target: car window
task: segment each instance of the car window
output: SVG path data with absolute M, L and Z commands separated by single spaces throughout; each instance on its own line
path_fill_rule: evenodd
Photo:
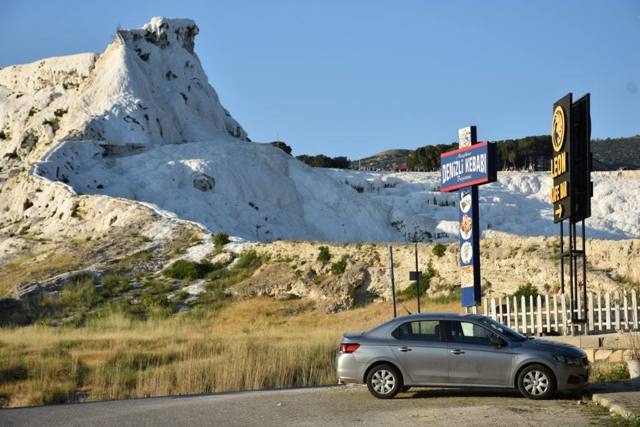
M 440 322 L 437 320 L 422 320 L 418 321 L 408 322 L 401 325 L 393 332 L 393 336 L 398 339 L 408 340 L 431 341 L 440 341 Z
M 451 321 L 449 331 L 450 341 L 454 342 L 472 344 L 491 345 L 490 341 L 493 334 L 490 330 L 486 328 L 471 322 L 457 321 Z

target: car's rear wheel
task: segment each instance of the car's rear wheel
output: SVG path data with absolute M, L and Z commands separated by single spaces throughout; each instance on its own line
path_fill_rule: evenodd
M 525 367 L 518 376 L 518 388 L 522 395 L 530 399 L 539 400 L 548 398 L 552 396 L 556 389 L 556 381 L 553 372 L 545 366 L 536 364 Z
M 394 397 L 401 389 L 403 387 L 401 375 L 395 367 L 389 364 L 382 364 L 374 366 L 368 373 L 366 380 L 367 386 L 371 394 L 376 397 L 382 399 L 389 399 Z

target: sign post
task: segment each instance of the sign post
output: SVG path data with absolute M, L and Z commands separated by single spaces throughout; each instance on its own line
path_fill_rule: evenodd
M 461 269 L 460 281 L 461 285 L 461 306 L 466 307 L 480 305 L 481 297 L 479 208 L 478 201 L 478 186 L 495 181 L 497 177 L 495 144 L 486 142 L 477 142 L 477 134 L 475 125 L 458 130 L 460 148 L 441 154 L 441 184 L 440 191 L 447 192 L 458 190 L 460 256 L 459 260 Z
M 593 185 L 591 181 L 592 160 L 590 146 L 591 125 L 590 118 L 590 95 L 587 94 L 574 103 L 571 92 L 554 103 L 552 119 L 552 142 L 553 156 L 551 162 L 551 176 L 553 180 L 550 197 L 553 208 L 554 223 L 560 223 L 560 274 L 561 292 L 565 293 L 565 264 L 568 260 L 569 270 L 570 303 L 572 325 L 587 323 L 587 296 L 585 219 L 591 215 L 591 198 L 593 194 Z M 568 220 L 569 248 L 565 252 L 564 241 L 564 220 Z M 578 249 L 576 223 L 581 222 L 582 249 Z M 583 314 L 579 313 L 578 301 L 580 296 L 582 292 Z M 582 280 L 579 282 L 578 265 L 581 264 Z

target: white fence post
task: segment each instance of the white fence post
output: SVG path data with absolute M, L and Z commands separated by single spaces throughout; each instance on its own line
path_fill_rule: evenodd
M 610 294 L 607 292 L 605 295 L 605 311 L 606 309 L 605 318 L 605 327 L 608 332 L 611 328 L 611 307 Z
M 567 335 L 568 329 L 567 317 L 566 306 L 565 294 L 561 294 L 560 298 L 561 300 L 561 309 L 562 321 L 563 335 Z
M 598 320 L 598 331 L 602 331 L 603 329 L 603 320 L 602 305 L 602 301 L 600 291 L 598 291 L 597 296 L 597 300 Z
M 536 301 L 537 305 L 537 316 L 536 329 L 535 333 L 539 335 L 543 335 L 543 328 L 542 309 L 541 296 L 537 295 Z
M 517 299 L 514 295 L 513 300 L 514 320 L 514 326 L 516 331 L 519 331 L 519 327 L 518 310 L 518 304 Z
M 615 313 L 614 311 L 615 319 L 615 329 L 617 332 L 620 328 L 620 300 L 619 293 L 617 290 L 614 294 L 614 307 Z
M 554 319 L 554 325 L 555 329 L 559 332 L 560 328 L 559 325 L 558 312 L 557 295 L 553 295 L 553 303 L 554 309 L 553 307 Z
M 623 295 L 623 314 L 624 312 L 623 321 L 624 327 L 627 328 L 629 327 L 628 305 L 628 300 L 626 292 L 624 292 Z
M 590 291 L 587 295 L 587 310 L 588 314 L 587 317 L 589 320 L 589 325 L 588 327 L 592 329 L 590 330 L 595 330 L 596 326 L 593 322 L 593 295 Z M 588 329 L 587 332 L 589 332 Z
M 632 306 L 633 314 L 632 312 L 633 318 L 633 325 L 634 329 L 639 327 L 638 316 L 638 305 L 636 291 L 637 290 L 633 289 L 631 294 L 632 302 Z
M 520 298 L 520 304 L 522 311 L 522 333 L 526 335 L 527 333 L 527 304 L 524 300 L 524 296 L 523 294 Z

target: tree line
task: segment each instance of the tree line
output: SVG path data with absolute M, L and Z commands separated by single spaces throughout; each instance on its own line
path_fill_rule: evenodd
M 295 157 L 309 166 L 316 167 L 333 168 L 348 169 L 352 163 L 346 156 L 330 157 L 323 154 L 311 155 L 302 154 Z M 270 144 L 282 150 L 287 154 L 292 155 L 292 147 L 282 141 L 275 141 Z
M 551 140 L 550 135 L 541 135 L 537 136 L 530 136 L 522 138 L 496 141 L 497 161 L 498 170 L 530 169 L 537 170 L 547 170 L 549 167 L 549 161 L 552 155 Z M 440 167 L 440 155 L 445 152 L 458 148 L 458 143 L 444 144 L 430 145 L 418 148 L 408 155 L 407 162 L 407 166 L 410 170 L 419 171 L 437 171 Z

